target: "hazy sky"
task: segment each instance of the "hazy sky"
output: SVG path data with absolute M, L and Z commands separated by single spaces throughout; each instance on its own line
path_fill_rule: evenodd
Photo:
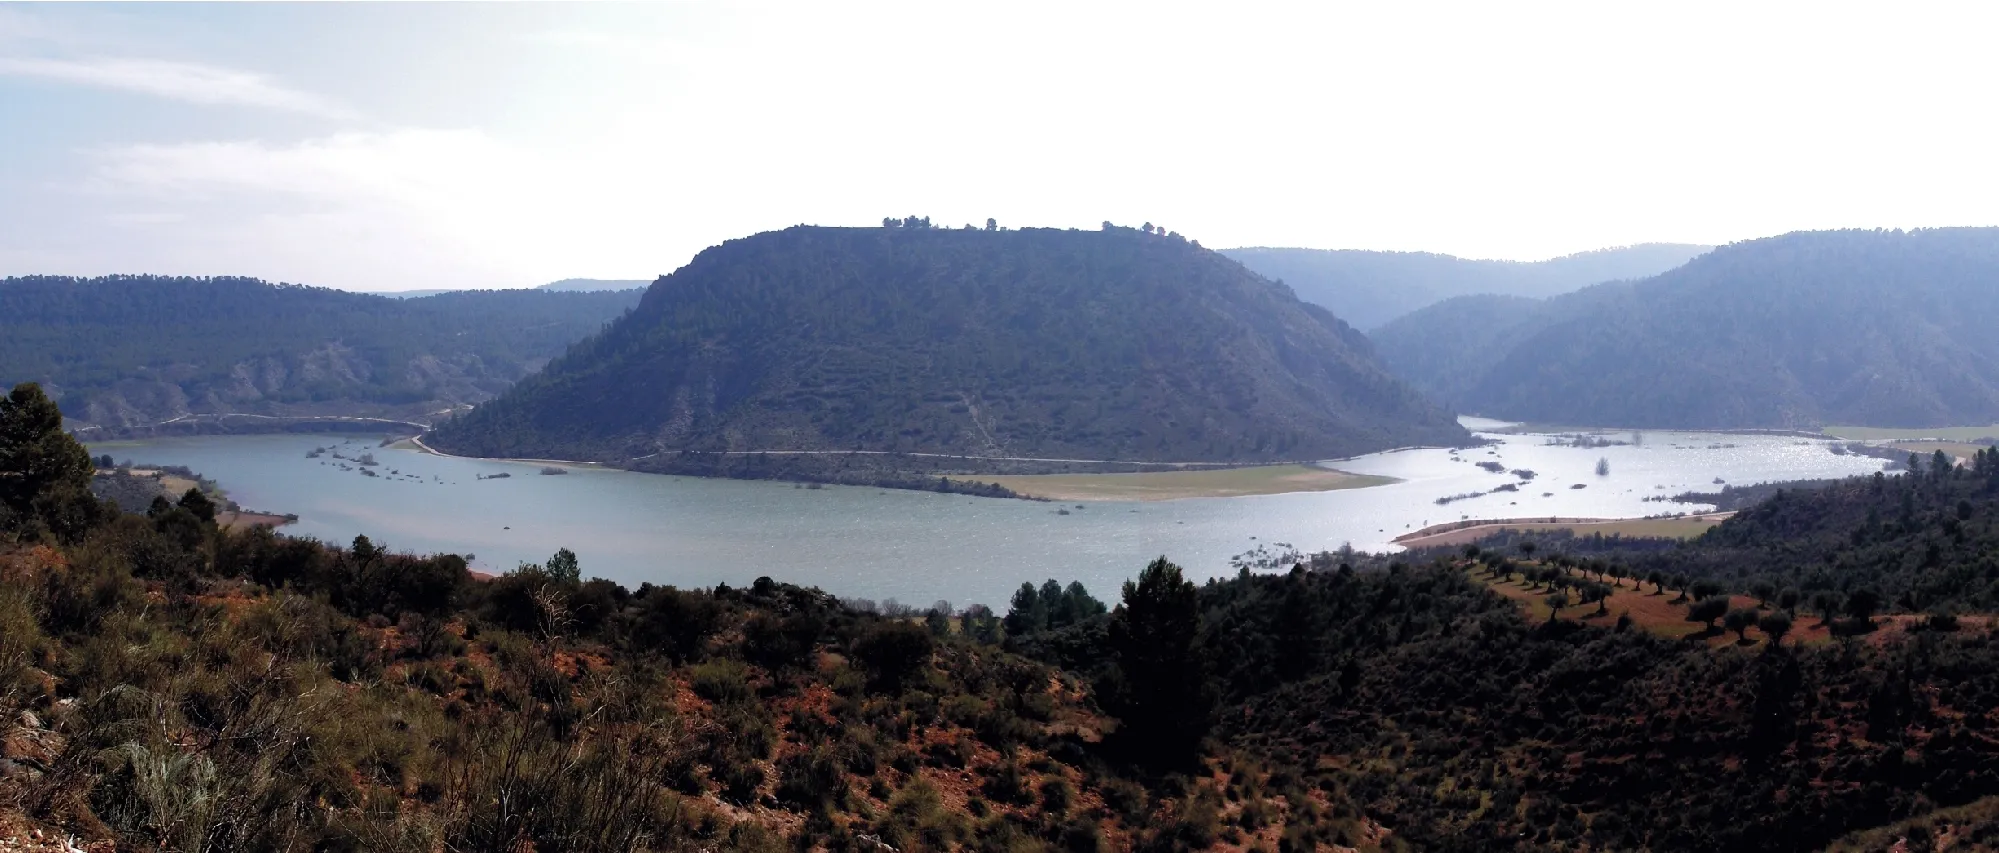
M 1999 69 L 1993 4 L 1571 3 L 805 3 L 731 4 L 0 5 L 0 274 L 230 273 L 362 290 L 525 286 L 565 277 L 652 278 L 725 239 L 799 223 L 871 225 L 888 215 L 927 214 L 934 222 L 1095 227 L 1100 221 L 1161 223 L 1211 246 L 1265 245 L 1416 250 L 1525 260 L 1642 241 L 1725 242 L 1801 229 L 1999 224 L 1999 125 L 1990 100 Z

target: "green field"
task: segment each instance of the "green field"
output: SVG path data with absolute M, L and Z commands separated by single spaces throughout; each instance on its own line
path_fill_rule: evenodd
M 1127 473 L 998 476 L 981 476 L 976 479 L 994 482 L 1023 495 L 1054 500 L 1099 501 L 1149 501 L 1199 497 L 1225 497 L 1360 488 L 1396 482 L 1393 478 L 1355 474 L 1303 465 L 1273 465 L 1212 470 Z
M 1901 440 L 1934 439 L 1967 442 L 1982 438 L 1999 438 L 1999 424 L 1984 426 L 1909 428 L 1883 428 L 1848 426 L 1828 426 L 1823 428 L 1823 433 L 1837 438 L 1853 440 Z

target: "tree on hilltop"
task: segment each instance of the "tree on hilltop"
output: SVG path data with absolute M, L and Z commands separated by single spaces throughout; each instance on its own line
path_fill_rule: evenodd
M 1729 612 L 1729 600 L 1724 597 L 1711 597 L 1697 600 L 1688 607 L 1687 621 L 1703 623 L 1709 632 L 1715 631 L 1715 621 L 1722 618 Z
M 1739 638 L 1743 642 L 1747 642 L 1746 633 L 1747 629 L 1756 625 L 1759 617 L 1759 611 L 1752 607 L 1731 609 L 1723 616 L 1723 623 L 1726 629 L 1737 633 Z
M 56 403 L 35 382 L 17 384 L 0 402 L 0 531 L 44 529 L 67 541 L 78 537 L 103 514 L 103 508 L 88 490 L 95 465 L 84 447 L 61 429 L 63 417 Z
M 1764 614 L 1757 622 L 1757 627 L 1764 632 L 1769 639 L 1769 648 L 1775 648 L 1780 644 L 1783 637 L 1792 629 L 1793 621 L 1789 613 L 1779 610 Z

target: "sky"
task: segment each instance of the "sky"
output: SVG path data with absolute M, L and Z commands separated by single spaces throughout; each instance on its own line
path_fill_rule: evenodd
M 723 240 L 797 224 L 876 225 L 885 216 L 923 215 L 940 224 L 1077 227 L 1155 222 L 1209 245 L 1384 249 L 1528 260 L 1641 242 L 1724 243 L 1804 229 L 1999 225 L 1999 116 L 1989 106 L 1999 55 L 1986 44 L 1999 19 L 1997 4 L 1698 3 L 853 3 L 443 4 L 0 4 L 0 275 L 132 273 L 238 275 L 359 290 L 521 287 L 569 277 L 654 278 Z

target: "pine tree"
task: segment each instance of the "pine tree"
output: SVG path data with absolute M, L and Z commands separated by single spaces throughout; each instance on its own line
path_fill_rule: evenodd
M 1183 577 L 1181 569 L 1161 556 L 1144 569 L 1136 582 L 1125 582 L 1122 603 L 1111 613 L 1108 637 L 1121 687 L 1113 704 L 1124 724 L 1125 745 L 1134 756 L 1169 764 L 1192 758 L 1210 723 L 1212 692 L 1194 647 L 1200 623 L 1195 585 Z
M 62 431 L 62 415 L 56 403 L 48 398 L 37 383 L 29 382 L 16 385 L 5 398 L 0 398 L 0 531 L 36 524 L 66 539 L 78 536 L 101 515 L 101 509 L 88 490 L 94 467 L 86 448 Z

